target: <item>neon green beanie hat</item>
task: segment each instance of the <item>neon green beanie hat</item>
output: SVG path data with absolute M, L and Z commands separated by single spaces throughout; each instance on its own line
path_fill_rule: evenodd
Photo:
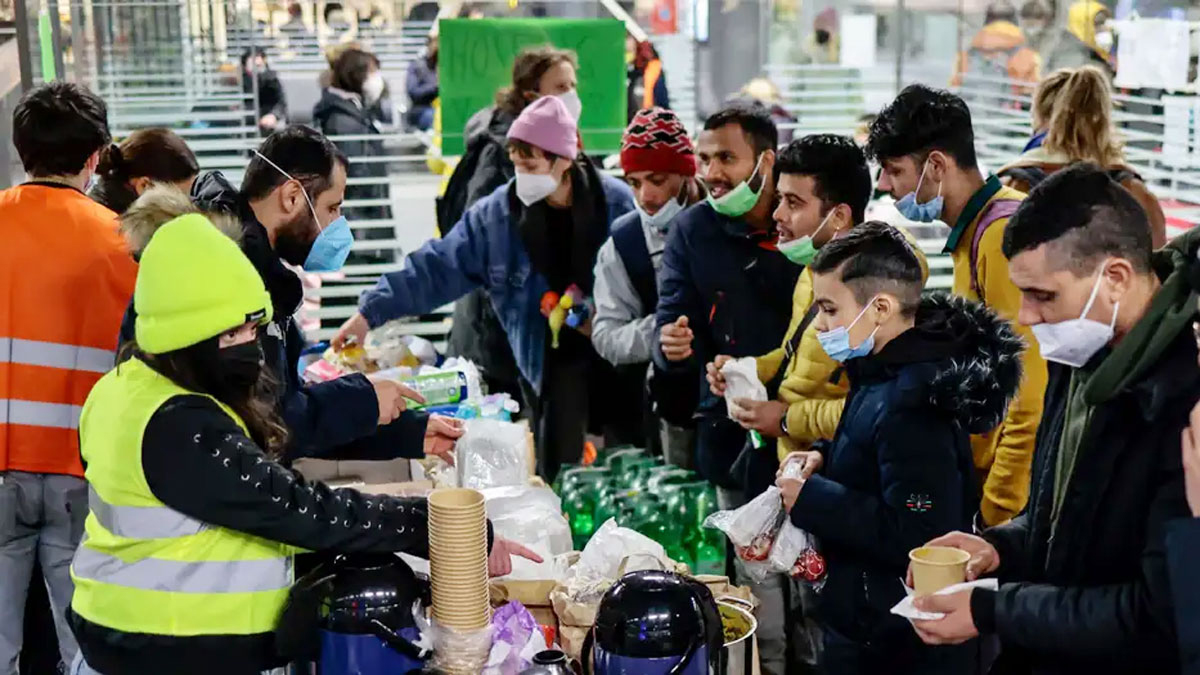
M 143 252 L 135 287 L 136 341 L 145 353 L 160 354 L 188 347 L 254 320 L 266 323 L 272 316 L 271 300 L 258 273 L 233 240 L 221 232 L 203 215 L 189 214 L 171 220 L 157 230 Z

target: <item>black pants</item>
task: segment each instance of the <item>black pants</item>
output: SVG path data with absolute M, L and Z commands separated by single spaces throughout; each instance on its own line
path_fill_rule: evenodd
M 911 636 L 906 635 L 893 642 L 866 644 L 855 642 L 826 626 L 822 626 L 824 641 L 822 660 L 822 672 L 831 675 L 876 675 L 884 673 L 891 675 L 972 675 L 976 674 L 977 646 L 974 641 L 954 646 L 929 646 L 920 641 L 914 632 Z
M 531 383 L 522 378 L 521 385 L 537 447 L 537 471 L 548 483 L 553 481 L 562 465 L 580 462 L 587 433 L 602 436 L 607 444 L 631 444 L 646 448 L 645 398 L 640 394 L 643 380 L 622 373 L 593 353 L 578 361 L 565 362 L 547 359 L 540 394 L 536 393 Z
M 724 409 L 719 409 L 698 420 L 696 435 L 696 460 L 697 470 L 703 478 L 723 488 L 740 490 L 744 489 L 743 477 L 734 475 L 733 466 L 747 440 L 747 431 L 724 415 Z

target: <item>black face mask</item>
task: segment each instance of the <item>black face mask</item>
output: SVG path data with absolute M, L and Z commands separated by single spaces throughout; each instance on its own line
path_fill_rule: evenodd
M 260 344 L 257 340 L 224 348 L 218 348 L 218 340 L 214 338 L 201 344 L 198 353 L 202 366 L 199 373 L 202 385 L 209 394 L 227 404 L 246 400 L 259 380 L 263 366 L 264 359 Z
M 815 35 L 817 43 L 823 45 L 829 42 L 830 37 L 830 33 L 825 30 L 816 30 Z

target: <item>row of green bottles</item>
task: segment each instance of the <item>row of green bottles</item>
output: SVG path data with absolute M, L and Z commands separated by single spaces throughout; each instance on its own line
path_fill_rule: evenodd
M 582 549 L 598 527 L 611 518 L 620 525 L 637 531 L 661 544 L 670 558 L 687 563 L 696 574 L 723 574 L 725 567 L 725 545 L 720 532 L 703 528 L 703 520 L 716 509 L 715 489 L 690 471 L 664 464 L 660 458 L 648 456 L 643 450 L 634 448 L 614 448 L 603 452 L 591 467 L 564 467 L 553 486 L 562 500 L 570 525 L 576 550 Z

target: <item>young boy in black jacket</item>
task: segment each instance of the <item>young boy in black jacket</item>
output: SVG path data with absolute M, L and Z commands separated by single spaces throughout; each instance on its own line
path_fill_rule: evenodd
M 927 647 L 917 639 L 905 620 L 888 612 L 904 595 L 902 584 L 910 551 L 940 533 L 968 527 L 979 498 L 968 435 L 997 425 L 1021 377 L 1018 356 L 1023 346 L 1009 325 L 977 303 L 941 294 L 923 298 L 921 268 L 914 250 L 898 229 L 872 221 L 825 245 L 812 265 L 818 338 L 829 356 L 845 365 L 852 386 L 833 443 L 823 451 L 794 452 L 784 462 L 803 462 L 802 479 L 778 479 L 792 523 L 818 537 L 830 571 L 821 598 L 827 672 L 835 673 L 970 673 L 971 646 Z

